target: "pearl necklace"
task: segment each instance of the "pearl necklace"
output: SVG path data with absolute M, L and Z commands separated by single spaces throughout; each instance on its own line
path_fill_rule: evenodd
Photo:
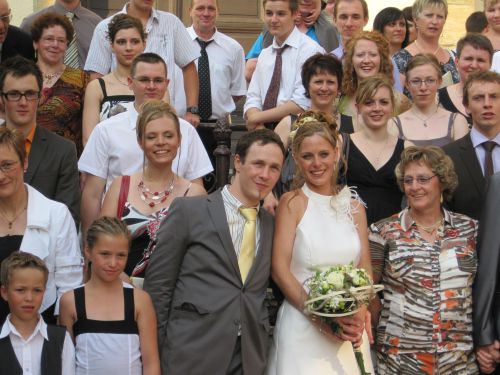
M 141 200 L 143 200 L 148 206 L 152 208 L 156 206 L 165 202 L 173 190 L 175 178 L 175 174 L 173 174 L 171 181 L 167 189 L 163 191 L 157 192 L 151 192 L 145 185 L 143 179 L 141 179 L 137 187 L 140 194 Z

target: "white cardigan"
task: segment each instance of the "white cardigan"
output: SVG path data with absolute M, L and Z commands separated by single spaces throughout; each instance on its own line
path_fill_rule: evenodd
M 31 186 L 25 184 L 28 190 L 27 225 L 19 251 L 29 252 L 41 258 L 45 262 L 49 272 L 45 293 L 40 311 L 43 312 L 57 301 L 55 308 L 55 315 L 59 315 L 59 299 L 62 294 L 81 285 L 83 280 L 83 260 L 80 249 L 75 224 L 67 207 L 62 203 L 51 200 L 47 198 Z

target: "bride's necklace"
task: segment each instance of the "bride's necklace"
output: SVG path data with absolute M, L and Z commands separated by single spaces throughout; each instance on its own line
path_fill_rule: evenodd
M 173 190 L 175 178 L 175 174 L 173 174 L 169 186 L 165 190 L 158 192 L 151 192 L 149 188 L 146 187 L 142 178 L 141 179 L 137 187 L 140 194 L 141 199 L 152 208 L 159 204 L 164 203 Z
M 121 84 L 128 87 L 128 83 L 127 82 L 123 82 L 118 76 L 116 73 L 116 69 L 115 71 L 114 69 L 112 73 L 116 80 Z
M 439 106 L 436 106 L 436 108 L 434 112 L 432 114 L 425 118 L 420 117 L 417 113 L 414 107 L 412 105 L 412 111 L 415 116 L 416 117 L 421 121 L 422 121 L 424 127 L 428 127 L 427 121 L 429 121 L 437 112 L 439 108 Z

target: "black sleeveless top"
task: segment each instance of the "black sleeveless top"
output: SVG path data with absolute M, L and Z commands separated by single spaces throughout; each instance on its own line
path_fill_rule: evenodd
M 472 126 L 472 117 L 464 113 L 460 112 L 453 102 L 452 101 L 450 97 L 446 87 L 445 87 L 438 90 L 438 94 L 439 102 L 443 108 L 451 112 L 455 113 L 459 113 L 463 115 L 466 119 L 468 123 L 470 129 Z
M 85 299 L 85 291 L 84 286 L 74 289 L 74 295 L 77 319 L 73 326 L 74 337 L 84 333 L 102 333 L 106 334 L 110 333 L 119 334 L 139 334 L 137 323 L 135 320 L 134 288 L 123 288 L 124 298 L 124 305 L 125 319 L 117 321 L 101 321 L 88 319 L 86 314 Z
M 100 106 L 100 121 L 102 121 L 126 110 L 121 104 L 132 102 L 136 99 L 134 95 L 116 95 L 108 96 L 106 89 L 105 82 L 102 78 L 98 78 L 99 83 L 103 94 L 103 99 Z

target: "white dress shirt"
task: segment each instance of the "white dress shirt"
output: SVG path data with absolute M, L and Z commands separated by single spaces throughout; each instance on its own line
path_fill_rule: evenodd
M 486 151 L 482 145 L 483 142 L 490 141 L 494 141 L 497 145 L 492 152 L 493 168 L 493 172 L 495 173 L 500 171 L 500 132 L 493 139 L 489 139 L 481 133 L 473 126 L 470 133 L 471 140 L 482 171 L 483 176 L 485 173 L 485 159 Z
M 10 321 L 11 314 L 9 314 L 4 324 L 0 333 L 0 339 L 9 336 L 13 348 L 17 359 L 22 369 L 24 375 L 41 375 L 41 357 L 44 340 L 48 340 L 47 325 L 41 316 L 38 323 L 30 337 L 26 341 Z M 66 334 L 62 354 L 62 374 L 67 375 L 75 375 L 75 351 L 73 343 L 68 332 Z
M 301 108 L 306 109 L 310 107 L 310 100 L 305 97 L 305 90 L 302 84 L 301 73 L 303 63 L 311 56 L 317 53 L 325 53 L 325 50 L 317 43 L 294 27 L 294 29 L 283 44 L 289 46 L 282 52 L 282 70 L 279 94 L 278 93 L 277 105 L 283 104 L 291 100 Z M 244 113 L 250 108 L 255 108 L 262 110 L 263 104 L 270 84 L 274 69 L 276 56 L 276 50 L 282 47 L 277 44 L 275 39 L 273 39 L 273 44 L 263 50 L 259 56 L 256 68 L 253 75 L 248 89 L 246 102 L 244 108 Z
M 79 170 L 101 178 L 106 179 L 106 190 L 117 176 L 130 175 L 141 170 L 144 162 L 144 154 L 138 143 L 136 133 L 136 125 L 138 114 L 134 106 L 134 102 L 122 104 L 128 111 L 116 115 L 98 124 L 92 132 L 80 158 L 78 164 Z M 179 118 L 181 135 L 181 145 L 172 164 L 172 169 L 175 173 L 188 180 L 193 180 L 204 176 L 213 171 L 210 160 L 195 128 L 184 120 Z
M 28 191 L 27 223 L 19 251 L 34 254 L 44 261 L 49 271 L 48 279 L 40 312 L 44 311 L 56 302 L 54 315 L 59 315 L 59 304 L 62 294 L 79 286 L 83 280 L 83 260 L 75 225 L 68 208 L 65 204 L 49 199 L 32 187 L 26 184 Z
M 199 49 L 194 48 L 185 27 L 178 17 L 170 13 L 152 9 L 152 13 L 146 25 L 145 30 L 147 37 L 145 52 L 152 52 L 156 53 L 162 57 L 167 65 L 168 73 L 168 78 L 170 79 L 169 90 L 171 103 L 177 108 L 177 96 L 184 95 L 183 90 L 183 82 L 177 82 L 173 67 L 176 65 L 182 68 L 196 59 L 200 56 Z M 84 70 L 89 71 L 93 71 L 104 75 L 110 72 L 116 65 L 116 59 L 111 50 L 110 43 L 107 35 L 109 22 L 113 17 L 113 15 L 100 22 L 95 28 L 93 37 L 90 46 Z M 127 3 L 119 13 L 127 13 Z
M 244 96 L 246 93 L 246 83 L 244 75 L 245 65 L 245 58 L 242 46 L 237 41 L 222 33 L 217 30 L 211 39 L 212 41 L 206 48 L 207 54 L 209 59 L 212 107 L 212 115 L 209 119 L 217 119 L 221 118 L 227 113 L 232 113 L 236 107 L 232 96 Z M 176 105 L 176 109 L 181 117 L 185 112 L 185 95 L 178 98 Z M 194 30 L 193 26 L 186 28 L 192 40 L 192 44 L 198 50 L 202 50 L 196 39 L 198 37 Z M 175 70 L 180 70 L 177 66 Z M 198 65 L 198 59 L 195 64 Z

